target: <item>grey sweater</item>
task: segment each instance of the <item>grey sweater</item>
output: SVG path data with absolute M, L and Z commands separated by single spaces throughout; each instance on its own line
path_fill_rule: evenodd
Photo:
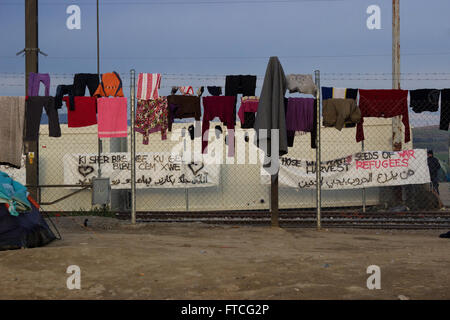
M 265 152 L 269 158 L 271 155 L 271 129 L 279 129 L 279 139 L 278 152 L 280 156 L 288 153 L 287 136 L 285 114 L 284 96 L 286 92 L 286 78 L 282 67 L 277 57 L 270 57 L 266 71 L 258 107 L 258 111 L 256 116 L 254 128 L 256 132 L 257 145 Z M 267 133 L 266 137 L 260 135 L 259 129 L 266 129 Z

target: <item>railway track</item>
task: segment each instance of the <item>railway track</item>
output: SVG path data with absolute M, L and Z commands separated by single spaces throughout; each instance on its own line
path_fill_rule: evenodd
M 428 212 L 382 212 L 363 213 L 355 212 L 322 212 L 321 223 L 323 227 L 342 228 L 407 229 L 443 229 L 450 228 L 450 212 L 446 211 Z M 138 222 L 159 223 L 189 223 L 196 222 L 213 224 L 268 226 L 271 222 L 270 214 L 266 212 L 138 212 L 136 218 Z M 315 212 L 281 212 L 279 222 L 282 227 L 316 227 L 316 219 Z M 116 214 L 118 218 L 126 220 L 130 219 L 130 213 L 126 212 Z

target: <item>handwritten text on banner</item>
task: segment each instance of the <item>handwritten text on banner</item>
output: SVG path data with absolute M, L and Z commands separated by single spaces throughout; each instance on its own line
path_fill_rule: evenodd
M 208 165 L 201 162 L 189 163 L 183 163 L 181 157 L 168 153 L 148 153 L 136 153 L 136 188 L 142 189 L 147 188 L 176 188 L 209 187 L 219 185 L 220 169 L 220 165 Z M 93 177 L 97 176 L 98 160 L 98 155 L 90 154 L 66 154 L 64 157 L 64 184 L 86 184 L 91 182 Z M 109 153 L 102 154 L 100 158 L 102 177 L 109 177 L 112 189 L 129 189 L 131 178 L 131 162 L 129 153 Z
M 429 183 L 430 181 L 426 150 L 422 149 L 399 151 L 369 151 L 357 153 L 343 158 L 322 162 L 321 169 L 321 187 L 326 190 L 345 189 L 356 189 L 366 187 L 374 187 Z M 287 157 L 282 157 L 280 160 L 279 180 L 280 186 L 304 189 L 316 188 L 316 166 L 315 161 L 300 160 Z M 265 184 L 267 181 L 267 175 L 263 180 Z

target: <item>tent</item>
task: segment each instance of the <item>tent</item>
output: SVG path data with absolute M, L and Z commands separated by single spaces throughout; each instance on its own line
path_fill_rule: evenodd
M 31 211 L 27 212 L 22 212 L 17 216 L 11 215 L 6 204 L 2 203 L 0 205 L 0 251 L 5 250 L 25 248 L 32 248 L 46 245 L 57 238 L 56 237 L 42 216 L 38 208 L 38 205 L 31 197 L 27 197 L 31 205 Z

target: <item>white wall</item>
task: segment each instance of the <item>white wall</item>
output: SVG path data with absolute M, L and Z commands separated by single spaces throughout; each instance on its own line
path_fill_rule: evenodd
M 137 190 L 137 211 L 175 211 L 194 210 L 236 210 L 269 209 L 270 187 L 260 183 L 260 169 L 258 164 L 242 164 L 238 165 L 222 165 L 219 187 L 191 189 L 165 189 Z M 41 125 L 39 146 L 40 158 L 40 184 L 63 184 L 63 156 L 67 153 L 97 153 L 97 126 L 82 128 L 68 128 L 66 124 L 61 126 L 62 138 L 49 138 L 47 125 Z M 361 151 L 361 144 L 355 141 L 356 128 L 346 128 L 339 132 L 333 128 L 322 128 L 322 160 L 326 161 Z M 368 118 L 364 122 L 365 142 L 365 150 L 391 150 L 391 119 Z M 315 208 L 315 190 L 300 191 L 287 188 L 279 188 L 280 208 Z M 362 190 L 344 190 L 342 191 L 323 191 L 322 206 L 359 206 L 362 202 Z M 70 211 L 82 209 L 87 210 L 91 208 L 91 191 L 84 191 L 55 205 L 44 207 L 50 211 Z M 169 132 L 167 140 L 162 141 L 159 133 L 151 134 L 149 146 L 142 145 L 142 135 L 136 132 L 137 152 L 168 152 L 175 144 Z M 300 159 L 315 160 L 315 150 L 310 148 L 310 134 L 295 137 L 294 147 L 290 149 L 288 156 Z M 74 189 L 42 189 L 42 202 L 49 202 L 67 194 Z M 366 203 L 370 205 L 379 203 L 379 188 L 367 188 L 366 193 Z M 109 139 L 103 139 L 103 152 L 109 152 Z M 191 123 L 175 123 L 174 128 L 188 127 Z M 412 144 L 408 143 L 404 148 L 411 148 Z M 219 123 L 211 123 L 211 129 Z M 247 159 L 250 151 L 246 148 Z M 222 126 L 225 135 L 227 130 Z M 236 132 L 236 136 L 242 133 Z

